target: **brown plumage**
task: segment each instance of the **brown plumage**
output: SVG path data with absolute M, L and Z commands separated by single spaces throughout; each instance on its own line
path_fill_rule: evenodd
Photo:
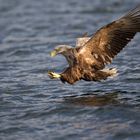
M 78 38 L 82 40 L 77 41 L 76 47 L 75 48 L 69 47 L 69 48 L 65 45 L 59 45 L 55 50 L 55 55 L 57 54 L 61 54 L 65 56 L 69 64 L 69 67 L 63 72 L 61 74 L 55 75 L 57 73 L 49 72 L 50 79 L 51 78 L 60 78 L 62 82 L 66 82 L 70 84 L 72 84 L 82 79 L 88 81 L 98 81 L 107 79 L 107 77 L 114 76 L 116 73 L 116 69 L 104 69 L 106 65 L 107 64 L 111 63 L 113 58 L 131 41 L 137 32 L 140 32 L 140 5 L 134 9 L 124 16 L 117 20 L 99 29 L 91 38 L 88 37 Z

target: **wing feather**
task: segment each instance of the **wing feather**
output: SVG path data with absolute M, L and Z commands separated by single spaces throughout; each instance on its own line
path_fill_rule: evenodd
M 85 58 L 89 58 L 93 61 L 92 65 L 90 61 L 90 63 L 91 67 L 95 67 L 94 66 L 99 69 L 103 69 L 104 68 L 106 64 L 111 63 L 113 58 L 131 41 L 137 32 L 140 32 L 140 5 L 134 9 L 127 14 L 121 18 L 103 27 L 95 33 L 93 37 L 87 42 L 81 48 L 78 53 L 79 53 L 80 57 L 82 56 Z M 99 57 L 95 57 L 95 54 L 97 56 Z

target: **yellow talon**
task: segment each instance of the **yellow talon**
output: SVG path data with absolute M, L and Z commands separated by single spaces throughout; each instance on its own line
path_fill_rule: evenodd
M 49 71 L 48 74 L 48 75 L 51 79 L 60 78 L 61 76 L 61 75 L 54 72 Z

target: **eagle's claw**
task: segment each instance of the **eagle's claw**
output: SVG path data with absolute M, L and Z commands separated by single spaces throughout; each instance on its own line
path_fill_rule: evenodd
M 51 79 L 60 78 L 61 76 L 61 75 L 54 72 L 49 71 L 48 74 L 48 75 L 50 78 Z

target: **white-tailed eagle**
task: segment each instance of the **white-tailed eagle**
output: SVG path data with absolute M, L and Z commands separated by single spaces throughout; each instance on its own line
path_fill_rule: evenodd
M 105 69 L 106 64 L 110 64 L 115 56 L 131 41 L 137 32 L 140 32 L 140 5 L 119 19 L 108 24 L 99 29 L 92 37 L 84 37 L 86 36 L 77 39 L 76 47 L 72 47 L 67 45 L 59 45 L 51 52 L 51 56 L 54 56 L 58 54 L 62 54 L 66 59 L 68 61 L 69 67 L 64 70 L 61 74 L 59 74 L 52 72 L 48 72 L 49 77 L 53 79 L 54 78 L 59 78 L 62 82 L 66 82 L 70 84 L 74 84 L 75 82 L 84 79 L 82 80 L 91 81 L 98 81 L 107 79 L 108 77 L 112 77 L 116 75 L 118 71 L 114 68 L 109 69 Z

